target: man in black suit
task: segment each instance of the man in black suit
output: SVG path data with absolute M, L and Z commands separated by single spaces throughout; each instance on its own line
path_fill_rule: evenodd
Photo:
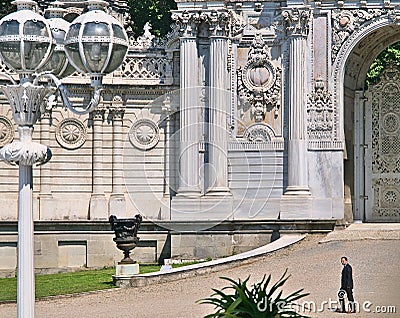
M 341 259 L 341 262 L 344 267 L 343 268 L 341 278 L 341 291 L 339 291 L 339 300 L 341 307 L 341 312 L 345 312 L 345 311 L 344 291 L 347 295 L 347 296 L 349 303 L 349 308 L 348 312 L 355 312 L 356 310 L 353 295 L 353 285 L 352 268 L 351 266 L 348 262 L 347 257 L 343 256 Z

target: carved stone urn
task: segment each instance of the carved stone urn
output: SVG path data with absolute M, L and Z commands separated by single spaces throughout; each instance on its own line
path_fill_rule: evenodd
M 124 254 L 124 258 L 117 264 L 121 265 L 130 264 L 135 264 L 136 262 L 130 258 L 130 252 L 136 247 L 140 237 L 137 237 L 137 233 L 140 227 L 142 220 L 142 216 L 138 214 L 135 218 L 127 219 L 118 219 L 115 215 L 111 215 L 109 219 L 112 229 L 115 233 L 115 238 L 112 238 L 116 244 L 118 249 L 122 250 Z

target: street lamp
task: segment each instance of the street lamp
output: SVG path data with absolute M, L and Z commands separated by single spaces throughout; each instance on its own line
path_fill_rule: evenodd
M 54 99 L 57 93 L 61 96 L 64 105 L 76 114 L 86 114 L 98 106 L 100 99 L 102 77 L 118 68 L 125 57 L 128 47 L 128 36 L 119 21 L 102 11 L 108 3 L 100 0 L 88 0 L 88 12 L 78 17 L 69 26 L 63 19 L 61 22 L 62 9 L 57 1 L 50 11 L 50 21 L 34 11 L 37 3 L 31 0 L 16 0 L 17 11 L 0 19 L 0 60 L 19 75 L 19 83 L 10 74 L 0 74 L 10 80 L 12 85 L 0 85 L 0 91 L 5 94 L 10 104 L 14 120 L 18 125 L 20 140 L 4 146 L 0 151 L 0 159 L 9 163 L 19 165 L 18 228 L 18 278 L 17 309 L 19 318 L 34 318 L 35 289 L 34 282 L 34 253 L 32 191 L 33 187 L 32 170 L 33 164 L 43 164 L 50 160 L 51 152 L 48 147 L 32 141 L 33 126 L 45 111 L 49 100 Z M 94 89 L 93 98 L 83 110 L 75 108 L 68 99 L 69 93 L 59 79 L 70 74 L 73 69 L 91 76 L 91 85 Z

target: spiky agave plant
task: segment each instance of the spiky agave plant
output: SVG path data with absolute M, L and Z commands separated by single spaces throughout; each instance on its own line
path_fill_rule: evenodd
M 199 300 L 198 302 L 204 304 L 211 304 L 216 306 L 216 312 L 203 317 L 206 318 L 234 318 L 238 317 L 249 318 L 283 318 L 287 317 L 306 318 L 306 317 L 296 312 L 293 308 L 294 302 L 299 299 L 310 294 L 308 293 L 302 293 L 303 289 L 298 290 L 285 297 L 282 296 L 283 292 L 281 288 L 291 275 L 287 275 L 287 268 L 284 273 L 276 283 L 268 290 L 268 286 L 271 281 L 271 274 L 267 278 L 265 274 L 263 278 L 259 283 L 254 283 L 250 289 L 247 286 L 250 276 L 242 282 L 240 279 L 236 281 L 226 277 L 220 278 L 229 281 L 232 285 L 224 287 L 220 290 L 216 289 L 212 289 L 214 292 L 211 297 Z M 233 290 L 233 293 L 225 292 L 228 290 Z

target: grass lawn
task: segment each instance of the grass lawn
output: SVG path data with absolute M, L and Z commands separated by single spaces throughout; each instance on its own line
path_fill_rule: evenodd
M 36 293 L 36 298 L 66 294 L 77 293 L 104 289 L 115 288 L 112 281 L 112 277 L 115 273 L 115 268 L 105 268 L 107 269 L 93 270 L 86 270 L 74 272 L 57 274 L 37 275 L 35 277 Z M 0 301 L 16 300 L 17 290 L 17 278 L 0 278 Z M 140 267 L 140 272 L 145 273 L 157 271 L 161 268 L 159 265 L 142 265 Z

